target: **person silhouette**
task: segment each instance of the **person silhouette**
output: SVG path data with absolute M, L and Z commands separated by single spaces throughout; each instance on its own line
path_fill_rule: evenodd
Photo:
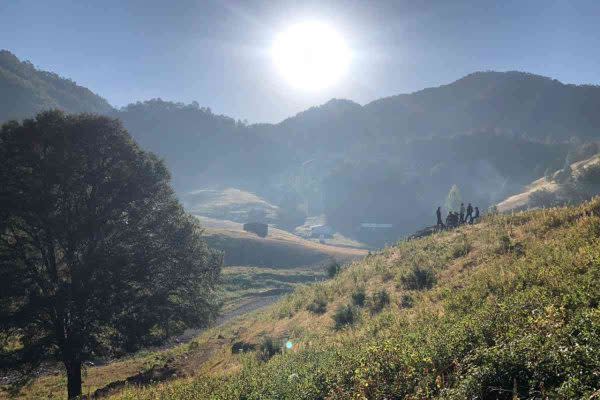
M 474 221 L 480 218 L 480 212 L 478 207 L 475 207 L 474 215 L 471 219 L 470 222 L 472 225 Z
M 442 226 L 440 227 L 444 228 L 444 225 L 442 219 L 441 211 L 441 207 L 438 207 L 436 211 L 437 222 L 436 226 L 438 227 Z
M 464 203 L 461 203 L 460 208 L 460 212 L 459 217 L 460 215 L 459 223 L 462 224 L 465 222 L 465 210 Z
M 471 204 L 472 203 L 468 203 L 468 205 L 466 209 L 466 212 L 465 221 L 471 221 L 473 217 L 473 208 Z

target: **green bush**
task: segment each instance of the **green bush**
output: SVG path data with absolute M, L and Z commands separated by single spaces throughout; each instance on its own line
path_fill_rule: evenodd
M 455 259 L 457 258 L 466 256 L 470 251 L 471 250 L 471 246 L 463 237 L 463 239 L 459 241 L 459 242 L 452 246 L 451 254 L 451 258 Z
M 341 269 L 341 265 L 337 262 L 336 261 L 332 261 L 332 262 L 328 264 L 326 269 L 327 275 L 330 279 L 334 277 L 339 273 Z
M 259 347 L 258 358 L 262 361 L 267 361 L 279 352 L 279 347 L 276 341 L 270 336 L 267 336 L 263 338 Z
M 323 314 L 326 312 L 328 303 L 326 299 L 322 298 L 318 298 L 314 300 L 307 306 L 307 310 L 316 314 Z
M 366 296 L 366 294 L 364 288 L 359 288 L 352 293 L 352 304 L 359 307 L 363 307 L 365 302 Z
M 415 265 L 412 268 L 400 277 L 400 282 L 402 287 L 407 290 L 422 290 L 430 288 L 435 285 L 436 281 L 435 273 L 429 268 L 425 268 Z
M 372 313 L 378 313 L 390 303 L 390 297 L 388 293 L 385 289 L 381 289 L 373 294 L 370 305 L 370 309 Z
M 348 305 L 344 305 L 338 307 L 332 317 L 335 323 L 335 329 L 337 330 L 341 329 L 346 326 L 354 324 L 357 318 L 356 311 L 352 306 Z
M 413 307 L 414 301 L 413 297 L 412 296 L 408 294 L 404 294 L 401 298 L 400 305 L 403 308 L 409 308 Z
M 502 235 L 499 239 L 499 245 L 498 243 L 497 253 L 502 254 L 506 254 L 511 252 L 516 254 L 520 256 L 524 254 L 524 249 L 522 244 L 518 242 L 513 242 L 508 235 Z

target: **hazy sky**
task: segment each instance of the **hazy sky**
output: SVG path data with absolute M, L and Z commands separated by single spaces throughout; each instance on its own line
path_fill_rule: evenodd
M 448 83 L 476 70 L 521 70 L 549 76 L 568 83 L 600 83 L 600 1 L 417 1 L 199 1 L 195 0 L 41 1 L 0 0 L 0 46 L 42 68 L 70 78 L 104 97 L 115 106 L 152 98 L 188 102 L 194 100 L 218 113 L 253 122 L 277 121 L 334 97 L 351 99 L 362 104 L 378 98 Z M 307 93 L 290 87 L 275 71 L 269 51 L 274 35 L 291 25 L 305 20 L 317 20 L 332 26 L 344 36 L 353 54 L 348 76 L 336 85 L 325 90 Z

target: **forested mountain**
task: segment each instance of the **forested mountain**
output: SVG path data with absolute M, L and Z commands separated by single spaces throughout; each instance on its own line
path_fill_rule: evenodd
M 181 192 L 212 185 L 230 185 L 256 192 L 278 205 L 285 203 L 288 208 L 302 208 L 309 214 L 325 213 L 330 223 L 345 233 L 363 240 L 381 243 L 418 228 L 429 220 L 435 207 L 443 204 L 446 193 L 453 184 L 458 184 L 465 201 L 471 201 L 485 207 L 520 189 L 547 169 L 557 169 L 562 166 L 568 153 L 575 151 L 579 144 L 595 139 L 594 130 L 600 123 L 590 111 L 594 104 L 600 104 L 600 87 L 564 85 L 551 79 L 519 72 L 485 72 L 472 74 L 449 85 L 379 100 L 363 106 L 347 100 L 334 99 L 321 106 L 311 108 L 277 124 L 244 125 L 229 118 L 212 114 L 210 110 L 193 105 L 174 104 L 158 100 L 133 105 L 119 111 L 118 115 L 140 143 L 165 156 L 173 169 L 177 187 Z M 394 228 L 384 232 L 360 231 L 362 222 L 394 224 Z
M 567 155 L 586 143 L 600 138 L 600 87 L 567 85 L 545 77 L 519 72 L 477 72 L 444 86 L 377 100 L 363 106 L 348 100 L 335 99 L 302 112 L 277 124 L 248 124 L 220 115 L 194 102 L 188 105 L 155 99 L 131 104 L 116 111 L 105 101 L 88 90 L 54 74 L 40 71 L 5 51 L 0 54 L 1 120 L 31 115 L 43 108 L 61 108 L 71 112 L 86 111 L 109 114 L 122 120 L 125 126 L 142 146 L 164 157 L 172 173 L 174 186 L 180 194 L 206 188 L 235 187 L 256 193 L 282 209 L 312 215 L 324 213 L 331 224 L 346 234 L 376 243 L 392 240 L 427 223 L 438 205 L 444 205 L 445 195 L 453 184 L 458 185 L 465 201 L 472 201 L 484 208 L 516 192 L 549 169 L 555 170 L 563 167 Z M 393 224 L 393 229 L 379 233 L 360 231 L 362 222 Z
M 33 116 L 39 111 L 57 108 L 73 113 L 88 112 L 104 114 L 112 111 L 111 105 L 104 99 L 84 87 L 78 85 L 69 79 L 63 78 L 54 73 L 37 69 L 29 61 L 20 61 L 17 57 L 7 50 L 0 50 L 0 123 L 9 119 L 19 119 Z

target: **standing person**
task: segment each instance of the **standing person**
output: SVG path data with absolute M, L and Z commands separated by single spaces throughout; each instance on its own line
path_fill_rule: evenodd
M 464 203 L 461 203 L 460 208 L 460 218 L 459 223 L 462 224 L 465 222 L 465 210 Z
M 441 207 L 438 207 L 436 211 L 437 221 L 437 225 L 435 226 L 440 227 L 444 228 L 444 225 L 442 220 L 441 211 Z
M 466 211 L 465 221 L 470 221 L 468 222 L 472 223 L 473 215 L 473 208 L 471 204 L 472 203 L 468 203 L 468 205 Z
M 475 207 L 475 213 L 473 217 L 471 218 L 470 222 L 472 225 L 474 221 L 479 218 L 480 214 L 479 209 L 478 207 Z

